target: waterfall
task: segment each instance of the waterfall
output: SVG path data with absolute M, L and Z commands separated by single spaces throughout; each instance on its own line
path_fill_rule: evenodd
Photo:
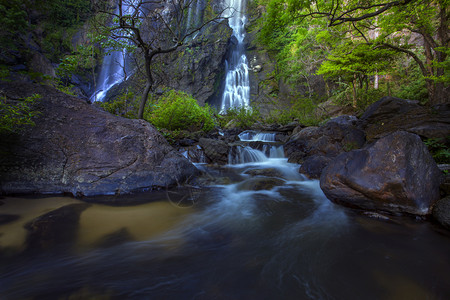
M 202 24 L 203 20 L 203 15 L 205 8 L 205 4 L 206 6 L 205 0 L 185 0 L 185 5 L 188 5 L 186 21 L 185 22 L 186 32 L 190 30 L 198 27 Z
M 268 160 L 268 159 L 265 154 L 261 151 L 252 148 L 248 146 L 242 147 L 243 146 L 238 146 L 233 149 L 235 151 L 230 151 L 228 160 L 230 165 L 231 164 L 241 164 L 255 162 L 263 162 Z
M 126 53 L 124 49 L 121 51 L 114 51 L 110 53 L 104 58 L 101 69 L 99 77 L 97 81 L 98 83 L 96 90 L 91 97 L 91 101 L 102 101 L 106 95 L 109 89 L 110 89 L 115 85 L 122 82 L 125 78 L 124 66 Z
M 99 76 L 97 80 L 97 86 L 95 92 L 91 96 L 90 100 L 93 102 L 98 101 L 103 101 L 108 91 L 114 86 L 124 81 L 126 76 L 125 70 L 127 70 L 127 52 L 125 49 L 112 51 L 108 48 L 104 50 L 109 53 L 104 57 Z M 125 6 L 126 2 L 123 2 L 123 8 L 124 14 L 131 13 L 129 10 L 132 10 L 133 8 L 126 5 Z M 119 7 L 116 7 L 115 15 L 119 13 Z
M 225 70 L 226 74 L 224 92 L 223 92 L 220 112 L 224 113 L 230 108 L 244 107 L 246 108 L 250 107 L 250 94 L 249 71 L 247 59 L 244 49 L 244 44 L 246 17 L 244 13 L 245 9 L 245 0 L 225 0 L 226 7 L 229 7 L 227 14 L 226 14 L 229 19 L 229 24 L 233 31 L 232 37 L 234 37 L 235 43 L 229 57 L 225 63 Z

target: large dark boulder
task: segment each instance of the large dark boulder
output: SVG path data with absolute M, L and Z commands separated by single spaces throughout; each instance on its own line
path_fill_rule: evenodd
M 383 97 L 378 101 L 369 106 L 360 119 L 361 120 L 360 127 L 366 132 L 367 140 L 370 141 L 377 139 L 395 131 L 402 130 L 417 134 L 423 138 L 435 138 L 444 139 L 448 137 L 450 130 L 450 104 L 446 104 L 434 107 L 426 107 L 419 105 L 417 101 L 406 100 L 393 97 Z
M 436 220 L 443 226 L 448 229 L 450 229 L 450 196 L 447 197 L 439 200 L 438 200 L 434 206 L 433 207 L 432 214 L 435 219 Z
M 305 160 L 301 165 L 299 172 L 306 175 L 311 179 L 316 179 L 320 178 L 321 175 L 323 170 L 333 159 L 329 157 L 317 155 L 316 155 L 306 158 Z
M 321 175 L 320 185 L 326 196 L 332 201 L 346 206 L 375 211 L 384 211 L 394 213 L 407 213 L 421 215 L 428 215 L 431 206 L 439 197 L 439 186 L 442 180 L 441 172 L 419 136 L 403 131 L 399 131 L 380 139 L 372 145 L 362 149 L 344 153 L 334 159 Z
M 35 120 L 36 126 L 29 126 L 19 134 L 2 135 L 0 141 L 0 192 L 5 194 L 20 193 L 70 193 L 74 195 L 89 195 L 125 193 L 174 185 L 181 182 L 198 171 L 190 162 L 175 151 L 155 128 L 143 120 L 132 120 L 114 116 L 79 99 L 60 92 L 50 87 L 15 82 L 17 83 L 0 83 L 0 92 L 10 99 L 17 99 L 29 96 L 34 93 L 43 96 L 36 108 L 41 113 Z
M 354 117 L 343 116 L 331 120 L 321 127 L 308 127 L 291 136 L 290 140 L 285 144 L 285 153 L 288 158 L 289 162 L 297 163 L 301 163 L 301 159 L 311 156 L 323 156 L 332 158 L 344 152 L 360 148 L 365 144 L 365 136 L 364 132 L 355 126 L 356 121 Z

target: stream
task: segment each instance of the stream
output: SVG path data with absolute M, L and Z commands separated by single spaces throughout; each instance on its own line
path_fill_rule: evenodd
M 221 167 L 202 164 L 196 164 L 205 174 L 199 181 L 203 185 L 124 196 L 113 196 L 83 199 L 92 204 L 80 213 L 79 220 L 68 219 L 60 228 L 76 228 L 67 231 L 67 235 L 50 234 L 51 247 L 34 249 L 29 243 L 24 225 L 39 216 L 66 205 L 86 202 L 68 197 L 25 198 L 9 197 L 1 200 L 0 214 L 20 214 L 19 219 L 0 226 L 0 299 L 447 299 L 450 295 L 450 239 L 448 233 L 437 231 L 432 223 L 414 219 L 410 217 L 374 218 L 331 203 L 321 191 L 317 180 L 308 180 L 298 172 L 298 165 L 290 164 L 282 155 L 278 145 L 268 143 L 266 155 L 261 151 L 254 155 L 243 153 L 257 151 L 245 146 L 234 152 L 247 158 L 230 157 L 231 164 Z M 101 204 L 118 200 L 117 205 Z M 242 135 L 241 140 L 253 140 Z

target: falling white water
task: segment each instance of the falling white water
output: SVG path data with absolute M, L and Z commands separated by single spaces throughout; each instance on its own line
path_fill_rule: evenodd
M 104 57 L 99 76 L 97 80 L 97 86 L 95 91 L 92 95 L 90 100 L 93 102 L 98 101 L 103 101 L 108 91 L 114 86 L 124 81 L 125 79 L 125 70 L 127 70 L 126 61 L 127 52 L 125 48 L 120 51 L 112 51 Z M 133 8 L 127 5 L 126 6 L 126 0 L 123 4 L 123 8 L 124 14 L 129 14 Z M 119 14 L 119 5 L 116 9 L 115 14 Z M 105 49 L 106 52 L 111 49 Z
M 185 0 L 185 5 L 188 5 L 187 12 L 186 25 L 186 30 L 197 28 L 201 26 L 203 19 L 203 15 L 205 7 L 205 0 Z
M 225 113 L 230 108 L 236 108 L 241 107 L 250 108 L 250 94 L 249 71 L 247 59 L 244 50 L 244 44 L 246 17 L 244 13 L 245 9 L 245 0 L 225 0 L 225 5 L 229 8 L 226 15 L 229 17 L 229 24 L 233 31 L 232 35 L 236 38 L 237 42 L 228 60 L 226 60 L 226 75 L 224 91 L 222 98 L 220 113 Z
M 251 130 L 246 130 L 238 135 L 241 141 L 254 141 L 271 142 L 275 142 L 275 135 L 277 134 L 273 133 L 258 132 Z
M 102 101 L 106 95 L 109 89 L 110 89 L 115 85 L 122 82 L 125 78 L 124 65 L 125 61 L 124 56 L 126 55 L 125 50 L 120 51 L 114 51 L 109 54 L 104 58 L 100 73 L 98 80 L 98 85 L 96 90 L 91 97 L 91 101 Z

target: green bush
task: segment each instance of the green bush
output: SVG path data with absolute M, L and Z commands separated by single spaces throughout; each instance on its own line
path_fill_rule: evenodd
M 318 117 L 314 114 L 315 108 L 317 107 L 313 100 L 309 98 L 300 98 L 293 102 L 291 107 L 287 109 L 280 110 L 276 110 L 272 111 L 269 117 L 264 120 L 265 123 L 272 124 L 278 124 L 285 125 L 295 120 L 302 124 L 309 126 L 314 126 L 319 124 L 322 119 Z
M 181 91 L 169 90 L 162 96 L 158 100 L 154 105 L 144 111 L 144 118 L 159 129 L 167 129 L 172 131 L 177 130 L 183 130 L 195 131 L 202 130 L 206 132 L 211 130 L 215 127 L 212 109 L 208 106 L 200 107 L 195 99 L 191 96 Z
M 33 117 L 37 116 L 40 112 L 33 110 L 33 106 L 37 100 L 41 98 L 41 95 L 35 94 L 31 96 L 14 102 L 7 100 L 4 95 L 0 100 L 0 133 L 8 132 L 11 133 L 18 132 L 24 128 L 24 126 L 34 126 Z
M 234 107 L 228 109 L 225 114 L 219 117 L 221 127 L 225 127 L 230 121 L 235 120 L 237 128 L 245 129 L 251 127 L 255 123 L 261 120 L 261 116 L 259 110 L 256 108 L 247 108 L 243 107 L 235 108 Z
M 450 162 L 450 151 L 449 147 L 445 143 L 444 139 L 434 138 L 430 138 L 425 140 L 424 141 L 425 145 L 427 146 L 429 151 L 432 155 L 435 160 L 438 164 L 449 164 Z M 447 139 L 450 139 L 450 137 L 447 137 Z
M 117 97 L 114 101 L 108 102 L 103 102 L 99 104 L 104 110 L 109 112 L 112 114 L 132 119 L 137 118 L 137 113 L 139 108 L 139 104 L 133 92 L 127 92 Z

